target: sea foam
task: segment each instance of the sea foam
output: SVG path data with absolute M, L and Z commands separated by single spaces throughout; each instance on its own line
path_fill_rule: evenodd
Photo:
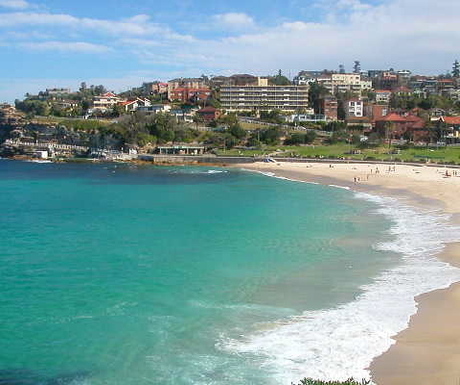
M 385 352 L 395 342 L 391 337 L 407 327 L 411 316 L 416 312 L 415 296 L 437 289 L 445 288 L 460 280 L 460 269 L 454 267 L 437 259 L 436 255 L 443 249 L 445 243 L 460 241 L 460 228 L 449 224 L 449 216 L 436 211 L 424 211 L 416 209 L 391 198 L 373 196 L 368 194 L 356 193 L 356 198 L 371 201 L 378 205 L 378 213 L 383 214 L 393 222 L 390 232 L 394 239 L 390 242 L 380 243 L 373 246 L 378 250 L 401 253 L 401 261 L 396 267 L 387 269 L 374 278 L 372 283 L 361 287 L 361 293 L 351 302 L 340 305 L 335 308 L 304 312 L 302 315 L 276 321 L 272 328 L 249 335 L 243 335 L 237 339 L 227 339 L 224 343 L 225 349 L 234 353 L 256 355 L 262 359 L 263 365 L 273 379 L 273 383 L 282 384 L 298 383 L 301 378 L 309 377 L 327 380 L 343 380 L 350 377 L 361 378 L 370 378 L 369 366 L 373 358 Z

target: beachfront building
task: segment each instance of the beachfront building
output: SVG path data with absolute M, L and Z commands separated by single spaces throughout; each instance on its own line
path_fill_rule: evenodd
M 268 85 L 268 80 L 265 78 L 259 78 L 257 85 L 239 86 L 223 86 L 220 91 L 220 100 L 222 108 L 228 111 L 269 111 L 277 109 L 283 111 L 294 111 L 308 108 L 308 94 L 309 86 L 300 86 L 296 85 L 282 86 Z
M 402 115 L 392 112 L 380 118 L 375 120 L 375 130 L 380 133 L 380 135 L 388 140 L 394 139 L 399 140 L 404 140 L 412 142 L 426 142 L 430 141 L 430 133 L 426 128 L 426 122 L 421 118 L 412 114 L 406 114 Z
M 202 146 L 177 145 L 175 146 L 160 146 L 156 148 L 156 152 L 161 155 L 200 155 L 204 154 L 205 150 L 206 149 Z

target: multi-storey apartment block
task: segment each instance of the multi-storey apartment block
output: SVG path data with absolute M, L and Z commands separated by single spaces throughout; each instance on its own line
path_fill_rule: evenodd
M 343 92 L 352 92 L 361 95 L 363 91 L 372 89 L 372 81 L 364 77 L 360 74 L 352 73 L 337 73 L 313 71 L 303 71 L 294 79 L 294 83 L 298 85 L 307 85 L 315 82 L 326 88 L 331 95 Z
M 228 111 L 249 110 L 269 111 L 276 109 L 284 111 L 294 111 L 308 108 L 308 94 L 309 86 L 296 86 L 292 85 L 284 86 L 280 86 L 268 85 L 267 79 L 260 79 L 257 85 L 243 86 L 223 86 L 220 91 L 220 99 L 222 108 Z

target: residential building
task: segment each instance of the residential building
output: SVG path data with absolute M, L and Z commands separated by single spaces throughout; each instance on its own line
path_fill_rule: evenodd
M 377 80 L 378 87 L 382 89 L 388 90 L 392 90 L 400 85 L 398 76 L 394 71 L 390 70 L 391 71 L 385 71 L 381 74 Z
M 119 105 L 123 108 L 125 112 L 133 112 L 137 111 L 140 107 L 147 107 L 151 106 L 151 103 L 149 99 L 137 98 L 138 99 L 120 102 L 118 105 Z
M 186 88 L 178 88 L 173 90 L 168 94 L 169 100 L 174 101 L 179 101 L 182 103 L 197 103 L 201 101 L 207 101 L 211 96 L 211 89 L 207 87 L 205 88 L 190 88 L 184 87 Z
M 372 122 L 374 122 L 374 124 L 376 120 L 380 119 L 388 114 L 389 110 L 389 106 L 384 104 L 378 104 L 370 103 L 364 106 L 365 110 L 365 116 L 367 116 L 371 118 Z
M 208 106 L 197 111 L 196 114 L 202 117 L 204 121 L 209 122 L 215 120 L 216 120 L 222 115 L 222 111 L 211 106 Z
M 374 122 L 376 131 L 389 140 L 395 139 L 398 140 L 405 140 L 415 142 L 430 141 L 430 132 L 425 128 L 426 124 L 424 120 L 416 115 L 410 114 L 402 115 L 392 112 Z
M 113 109 L 113 107 L 120 103 L 124 101 L 123 99 L 119 97 L 115 94 L 111 92 L 108 92 L 104 94 L 99 96 L 94 96 L 93 99 L 93 105 L 92 110 L 94 111 L 105 112 L 109 110 Z
M 364 116 L 364 103 L 362 100 L 358 99 L 350 99 L 345 102 L 345 114 L 346 118 L 356 117 L 360 118 Z
M 79 102 L 75 100 L 74 100 L 59 99 L 53 102 L 52 101 L 52 105 L 57 107 L 61 109 L 74 109 L 79 107 Z
M 245 86 L 223 86 L 220 91 L 220 100 L 223 109 L 230 111 L 249 111 L 253 110 L 262 111 L 268 111 L 276 109 L 284 111 L 293 111 L 308 108 L 308 86 L 296 86 L 292 85 L 286 86 L 280 86 L 268 85 L 267 79 L 259 79 L 257 85 Z
M 319 110 L 320 114 L 324 115 L 328 120 L 337 120 L 338 118 L 338 102 L 336 98 L 331 96 L 328 96 L 320 100 L 320 106 Z
M 439 122 L 442 129 L 442 133 L 443 139 L 447 144 L 456 144 L 460 143 L 460 116 L 453 116 L 449 117 L 445 116 L 439 119 Z
M 165 113 L 171 111 L 171 105 L 159 104 L 155 104 L 157 105 L 141 106 L 137 107 L 137 111 L 146 113 L 147 114 Z
M 375 101 L 378 103 L 384 104 L 388 104 L 390 101 L 392 93 L 390 90 L 376 90 L 375 93 Z
M 173 110 L 170 110 L 170 114 L 174 116 L 178 122 L 180 122 L 193 123 L 193 119 L 197 110 L 195 109 L 177 109 Z
M 230 76 L 230 84 L 236 86 L 241 86 L 256 85 L 260 83 L 258 83 L 260 78 L 256 76 L 248 74 L 237 74 Z
M 175 79 L 168 81 L 168 97 L 171 101 L 171 93 L 175 90 L 180 88 L 197 89 L 206 88 L 208 87 L 207 80 L 204 78 L 177 78 L 179 79 Z
M 46 89 L 45 91 L 45 95 L 48 96 L 52 97 L 53 96 L 60 96 L 68 94 L 71 94 L 72 92 L 70 88 L 52 88 L 50 89 Z
M 294 78 L 294 84 L 299 85 L 308 85 L 312 83 L 317 83 L 326 88 L 331 95 L 335 95 L 337 93 L 351 92 L 361 96 L 364 90 L 372 90 L 372 81 L 359 73 L 333 73 L 325 71 L 301 71 L 298 76 Z
M 143 82 L 142 88 L 144 96 L 145 95 L 156 95 L 167 94 L 168 90 L 168 83 L 161 82 L 157 81 L 154 82 L 144 83 Z
M 326 122 L 327 120 L 326 116 L 322 114 L 314 114 L 314 112 L 310 112 L 312 113 L 302 114 L 293 114 L 286 117 L 286 121 L 288 122 L 295 123 L 304 123 L 310 122 L 308 123 Z

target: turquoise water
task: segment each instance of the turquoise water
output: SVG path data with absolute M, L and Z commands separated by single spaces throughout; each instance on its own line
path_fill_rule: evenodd
M 399 255 L 371 247 L 378 241 L 388 239 L 389 220 L 377 212 L 375 203 L 356 198 L 351 192 L 340 189 L 285 181 L 243 171 L 196 167 L 157 167 L 108 164 L 38 164 L 2 160 L 0 164 L 0 240 L 0 315 L 0 375 L 9 380 L 27 378 L 28 384 L 49 383 L 59 378 L 60 383 L 119 384 L 268 384 L 276 382 L 264 356 L 254 352 L 239 353 L 229 347 L 242 336 L 272 328 L 275 322 L 292 319 L 307 310 L 329 309 L 354 300 L 379 272 L 398 263 Z

